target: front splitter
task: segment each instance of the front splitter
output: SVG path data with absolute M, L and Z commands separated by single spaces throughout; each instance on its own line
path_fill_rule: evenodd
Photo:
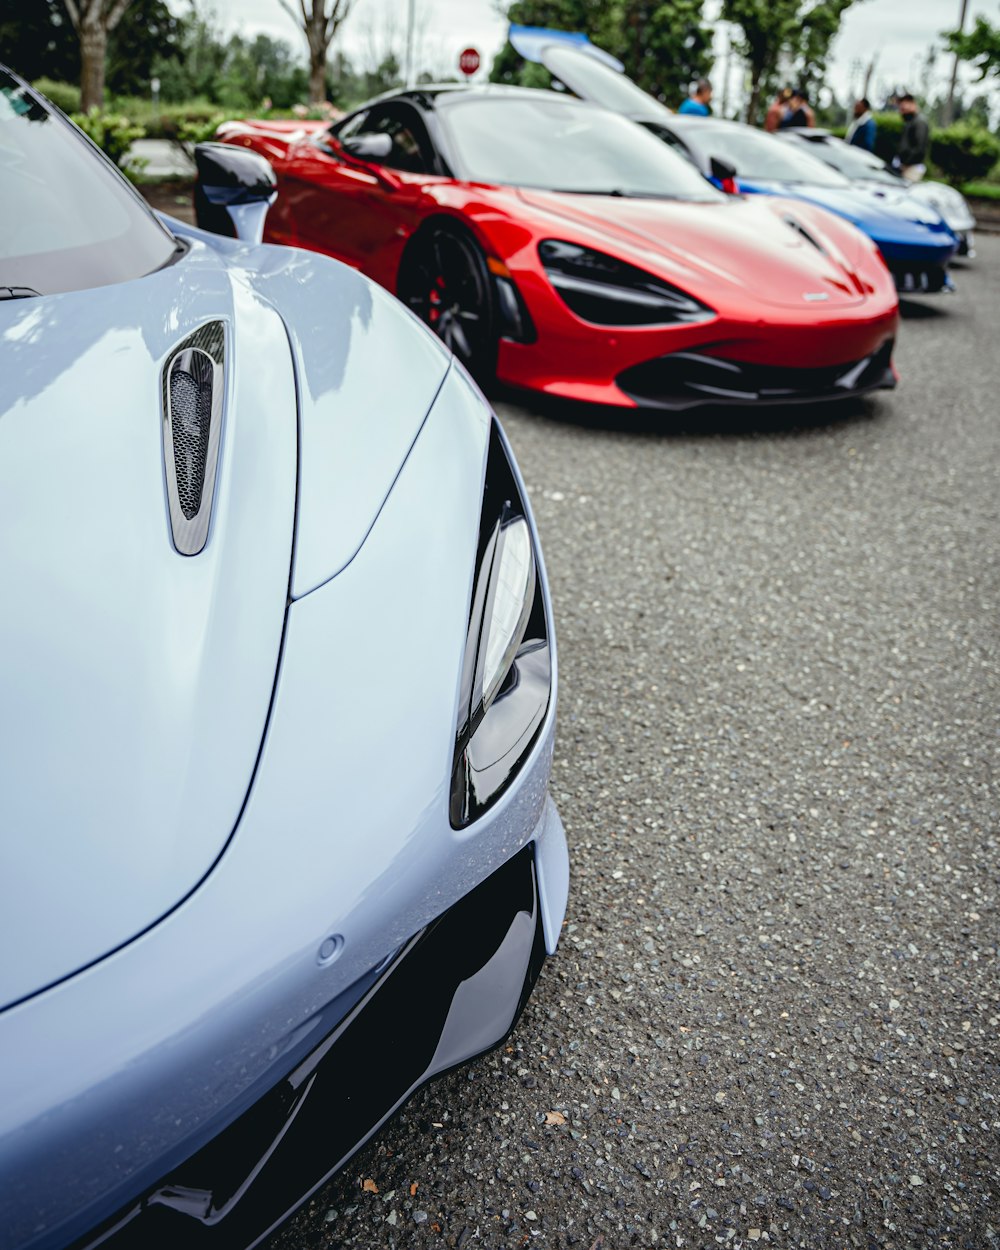
M 75 1250 L 199 1250 L 243 1250 L 258 1243 L 327 1180 L 429 1079 L 503 1042 L 516 1023 L 545 960 L 545 944 L 533 844 L 526 847 L 407 944 L 348 1016 L 284 1079 L 224 1131 L 117 1216 L 75 1243 Z

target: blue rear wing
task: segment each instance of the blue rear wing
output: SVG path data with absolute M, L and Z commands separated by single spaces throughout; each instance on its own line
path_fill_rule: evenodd
M 580 52 L 589 55 L 618 72 L 624 72 L 624 64 L 602 49 L 593 44 L 585 33 L 522 25 L 510 23 L 508 34 L 509 41 L 519 56 L 528 61 L 544 64 L 544 50 L 553 45 L 568 45 Z

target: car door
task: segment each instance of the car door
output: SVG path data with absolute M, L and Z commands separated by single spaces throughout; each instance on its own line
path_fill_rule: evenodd
M 285 192 L 288 216 L 294 224 L 295 242 L 328 254 L 357 268 L 392 290 L 403 246 L 420 221 L 423 184 L 437 175 L 437 159 L 427 129 L 417 109 L 405 100 L 392 100 L 366 108 L 319 137 L 305 140 L 295 151 L 287 167 Z M 343 145 L 352 139 L 385 134 L 393 141 L 389 154 L 377 162 L 354 159 Z

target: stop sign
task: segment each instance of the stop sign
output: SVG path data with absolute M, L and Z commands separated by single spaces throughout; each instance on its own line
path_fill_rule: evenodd
M 480 67 L 480 55 L 477 49 L 473 47 L 468 47 L 460 53 L 458 64 L 461 72 L 467 76 L 470 76 L 476 73 Z

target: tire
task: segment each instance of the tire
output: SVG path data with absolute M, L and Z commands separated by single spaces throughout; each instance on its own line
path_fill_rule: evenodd
M 438 336 L 477 380 L 483 383 L 495 378 L 497 345 L 493 288 L 484 253 L 472 235 L 459 227 L 440 223 L 428 225 L 416 234 L 404 253 L 397 282 L 397 296 Z

